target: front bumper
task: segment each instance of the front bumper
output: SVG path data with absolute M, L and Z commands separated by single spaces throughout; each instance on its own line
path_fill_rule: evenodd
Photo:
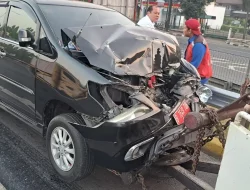
M 151 160 L 155 161 L 154 159 L 165 151 L 183 145 L 185 145 L 196 140 L 197 131 L 191 132 L 182 125 L 180 126 L 174 126 L 175 122 L 171 119 L 166 123 L 166 116 L 164 112 L 160 110 L 153 110 L 139 119 L 135 119 L 127 122 L 105 122 L 93 128 L 88 127 L 71 123 L 86 139 L 90 148 L 94 154 L 96 163 L 101 166 L 121 172 L 127 172 L 142 167 L 147 162 Z M 144 154 L 137 156 L 135 154 L 142 150 Z M 211 133 L 206 132 L 206 136 Z
M 106 122 L 102 124 L 95 128 L 91 128 L 73 123 L 71 123 L 83 136 L 87 141 L 90 148 L 94 154 L 97 164 L 102 166 L 108 168 L 122 172 L 127 172 L 143 165 L 147 157 L 146 155 L 137 159 L 130 161 L 125 161 L 125 157 L 130 148 L 142 142 L 151 138 L 155 138 L 149 142 L 147 150 L 149 150 L 155 140 L 159 138 L 161 134 L 168 130 L 164 117 L 164 113 L 161 111 L 154 111 L 154 110 L 143 116 L 143 119 L 137 120 L 137 119 L 126 122 L 116 123 Z

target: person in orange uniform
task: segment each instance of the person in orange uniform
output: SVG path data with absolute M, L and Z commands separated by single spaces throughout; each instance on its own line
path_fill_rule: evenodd
M 185 22 L 184 31 L 183 29 L 184 36 L 188 37 L 188 44 L 185 52 L 185 56 L 184 58 L 194 66 L 196 67 L 201 77 L 201 82 L 203 85 L 207 83 L 210 77 L 211 78 L 213 73 L 210 50 L 208 45 L 200 30 L 200 24 L 198 20 L 194 19 L 190 19 Z

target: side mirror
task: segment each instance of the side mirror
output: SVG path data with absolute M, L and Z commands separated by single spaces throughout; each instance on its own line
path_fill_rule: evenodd
M 23 47 L 33 46 L 33 45 L 35 41 L 33 35 L 30 31 L 22 29 L 20 31 L 19 29 L 18 36 L 19 44 L 22 48 Z

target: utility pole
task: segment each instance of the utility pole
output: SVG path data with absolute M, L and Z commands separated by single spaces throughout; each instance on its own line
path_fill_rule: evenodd
M 247 28 L 248 24 L 249 14 L 249 10 L 247 9 L 246 11 L 247 13 L 245 21 L 246 21 L 244 27 L 243 38 L 245 41 L 247 34 L 247 30 L 248 26 Z
M 165 27 L 166 31 L 168 31 L 170 26 L 168 25 L 170 25 L 170 21 L 172 8 L 173 0 L 169 0 L 168 14 L 166 16 L 166 22 Z

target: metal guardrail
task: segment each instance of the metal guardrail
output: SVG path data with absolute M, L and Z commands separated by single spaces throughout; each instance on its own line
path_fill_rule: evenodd
M 230 104 L 240 97 L 240 94 L 226 90 L 220 88 L 207 84 L 206 86 L 212 90 L 213 94 L 213 96 L 209 99 L 208 104 L 209 105 L 218 108 L 222 108 Z

